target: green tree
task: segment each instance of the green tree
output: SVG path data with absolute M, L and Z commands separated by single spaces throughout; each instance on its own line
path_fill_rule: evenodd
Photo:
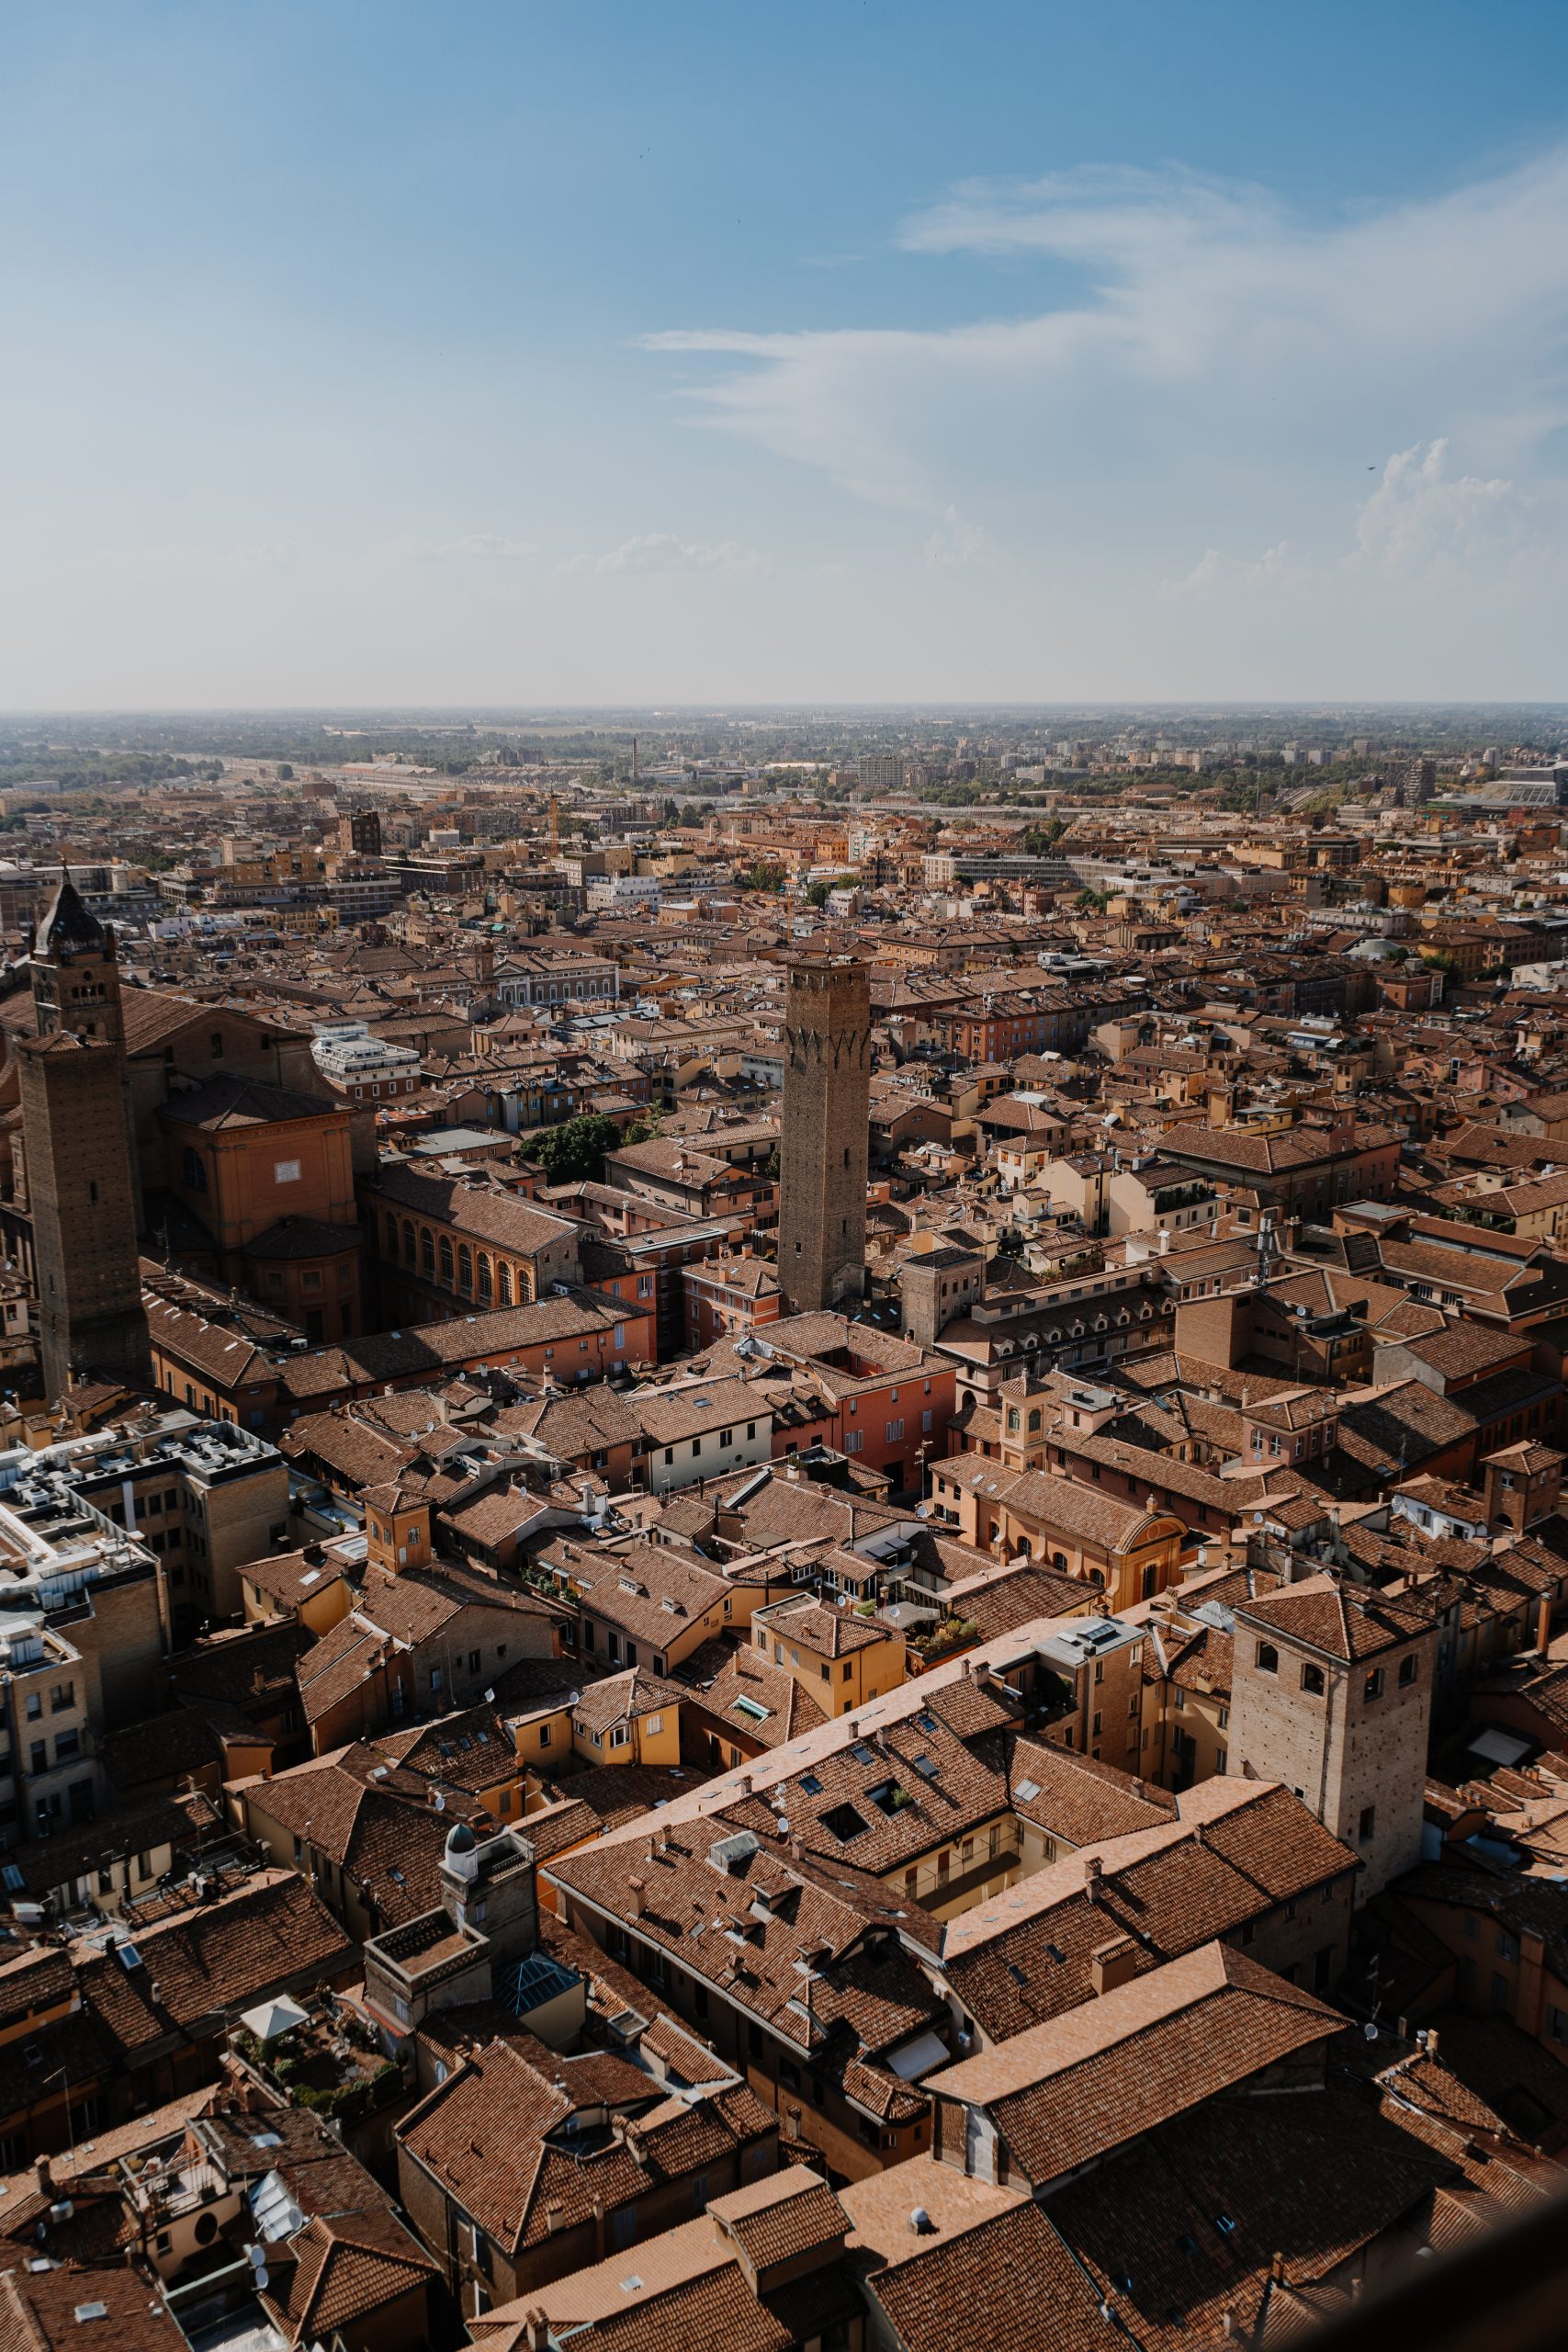
M 826 904 L 829 896 L 831 887 L 828 881 L 819 878 L 809 885 L 806 895 L 810 904 L 819 909 Z
M 294 777 L 294 768 L 289 763 L 282 763 L 277 765 L 276 773 L 277 780 L 284 782 L 292 781 Z
M 739 876 L 738 879 L 740 887 L 745 889 L 767 893 L 777 893 L 783 889 L 785 878 L 785 869 L 781 865 L 768 862 L 761 862 Z
M 625 1140 L 627 1144 L 637 1144 L 657 1138 L 661 1129 L 661 1117 L 657 1108 L 650 1108 L 637 1116 L 626 1128 Z
M 616 1148 L 622 1137 L 614 1119 L 601 1114 L 582 1114 L 533 1136 L 526 1147 L 526 1156 L 543 1170 L 551 1184 L 598 1181 L 603 1177 L 605 1153 Z

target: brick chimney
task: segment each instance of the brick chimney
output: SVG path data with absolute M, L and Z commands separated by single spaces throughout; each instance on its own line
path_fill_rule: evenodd
M 1129 1981 L 1135 1973 L 1139 1949 L 1132 1937 L 1122 1935 L 1111 1939 L 1094 1949 L 1090 1962 L 1090 1975 L 1094 1995 L 1102 1995 Z

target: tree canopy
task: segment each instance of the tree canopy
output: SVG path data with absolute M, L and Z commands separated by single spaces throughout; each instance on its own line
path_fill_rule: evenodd
M 604 1156 L 620 1143 L 622 1135 L 615 1120 L 603 1114 L 582 1114 L 532 1136 L 526 1145 L 526 1156 L 543 1169 L 550 1183 L 597 1182 L 603 1178 Z

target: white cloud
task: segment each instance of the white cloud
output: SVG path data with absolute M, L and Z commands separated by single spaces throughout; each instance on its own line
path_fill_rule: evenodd
M 684 540 L 671 533 L 637 535 L 604 553 L 578 555 L 560 568 L 567 572 L 593 574 L 712 573 L 732 579 L 757 576 L 768 569 L 765 558 L 734 541 L 709 543 Z
M 1387 460 L 1381 483 L 1362 505 L 1357 523 L 1358 548 L 1351 564 L 1365 563 L 1390 581 L 1427 583 L 1462 572 L 1472 583 L 1480 575 L 1490 579 L 1511 567 L 1529 543 L 1536 502 L 1520 495 L 1511 480 L 1451 474 L 1446 438 L 1397 452 Z
M 683 328 L 646 338 L 649 347 L 692 363 L 682 396 L 690 419 L 820 471 L 860 498 L 942 518 L 953 503 L 992 526 L 1134 553 L 1155 582 L 1184 544 L 1277 548 L 1287 538 L 1325 560 L 1342 553 L 1376 453 L 1446 431 L 1483 483 L 1496 472 L 1519 481 L 1543 436 L 1568 421 L 1568 146 L 1485 181 L 1353 218 L 1299 220 L 1265 191 L 1172 172 L 1082 170 L 1017 184 L 968 183 L 901 225 L 900 245 L 936 266 L 986 271 L 977 313 L 1003 292 L 1013 311 L 938 329 L 861 328 L 765 333 Z
M 962 520 L 955 506 L 948 505 L 941 526 L 928 537 L 925 548 L 925 560 L 928 569 L 943 570 L 962 568 L 981 560 L 990 549 L 990 539 L 984 528 Z
M 470 534 L 446 539 L 404 534 L 384 543 L 376 552 L 389 558 L 436 562 L 480 561 L 484 562 L 521 560 L 539 555 L 543 550 L 538 542 L 490 534 Z
M 1281 539 L 1253 561 L 1226 556 L 1221 549 L 1211 546 L 1187 574 L 1161 582 L 1161 597 L 1202 597 L 1238 588 L 1253 593 L 1302 586 L 1312 578 L 1312 569 L 1291 541 Z

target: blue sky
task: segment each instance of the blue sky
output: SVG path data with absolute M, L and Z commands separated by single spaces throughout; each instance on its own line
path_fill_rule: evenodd
M 1555 0 L 1056 5 L 645 4 L 281 5 L 9 4 L 0 15 L 0 288 L 7 355 L 0 378 L 0 707 L 937 699 L 1559 697 L 1568 542 L 1568 12 Z

